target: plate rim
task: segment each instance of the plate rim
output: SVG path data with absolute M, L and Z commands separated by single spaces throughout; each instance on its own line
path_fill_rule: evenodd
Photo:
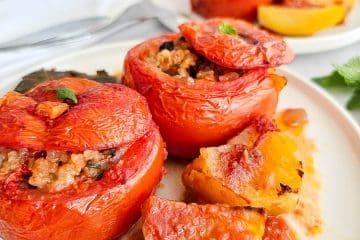
M 284 40 L 290 45 L 295 54 L 302 55 L 324 53 L 322 52 L 330 51 L 342 48 L 357 43 L 360 39 L 360 27 L 358 27 L 345 32 L 338 34 L 329 35 L 311 36 L 309 38 L 301 37 L 299 38 L 283 36 Z M 307 46 L 315 45 L 315 42 L 317 46 L 322 46 L 315 49 Z M 298 46 L 302 44 L 302 47 Z

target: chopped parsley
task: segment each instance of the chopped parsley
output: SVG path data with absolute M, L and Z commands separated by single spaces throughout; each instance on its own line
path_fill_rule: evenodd
M 66 100 L 66 99 L 70 100 L 74 103 L 77 104 L 78 102 L 77 98 L 73 90 L 72 90 L 68 88 L 63 87 L 59 87 L 57 88 L 47 88 L 44 90 L 49 91 L 56 91 L 56 95 L 58 99 L 62 100 Z
M 233 35 L 237 35 L 237 32 L 235 28 L 230 24 L 223 22 L 225 23 L 220 24 L 218 28 L 219 32 L 224 34 Z
M 56 88 L 55 90 L 57 94 L 57 98 L 63 100 L 68 99 L 72 101 L 76 104 L 78 103 L 77 97 L 76 96 L 73 90 L 67 88 L 59 87 L 60 88 Z

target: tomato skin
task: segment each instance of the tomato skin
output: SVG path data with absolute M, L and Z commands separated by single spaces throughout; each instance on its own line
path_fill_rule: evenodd
M 128 52 L 125 61 L 125 75 L 124 80 L 125 84 L 138 90 L 147 100 L 154 120 L 158 125 L 165 141 L 170 154 L 183 158 L 191 158 L 198 155 L 200 147 L 215 145 L 221 144 L 241 130 L 250 120 L 261 115 L 270 115 L 274 113 L 278 98 L 278 91 L 273 80 L 268 76 L 266 69 L 256 69 L 247 71 L 243 76 L 236 80 L 224 82 L 199 81 L 192 85 L 164 73 L 142 60 L 152 52 L 156 52 L 162 42 L 176 39 L 180 36 L 171 34 L 149 40 L 137 46 Z
M 7 147 L 11 147 L 26 148 L 30 146 L 34 149 L 44 149 L 44 144 L 43 139 L 45 138 L 46 132 L 46 123 L 38 116 L 31 113 L 35 111 L 35 109 L 37 102 L 30 98 L 14 92 L 9 92 L 4 98 L 0 98 L 0 146 Z
M 17 95 L 6 102 L 0 104 L 0 135 L 5 137 L 0 138 L 0 146 L 17 149 L 22 148 L 27 148 L 35 150 L 42 150 L 46 149 L 79 152 L 89 149 L 102 150 L 100 149 L 112 148 L 127 144 L 146 133 L 152 121 L 151 116 L 145 99 L 135 91 L 119 84 L 99 84 L 93 81 L 84 79 L 75 79 L 64 78 L 64 79 L 46 82 L 35 88 L 26 94 L 29 96 Z M 45 101 L 58 101 L 55 91 L 49 91 L 45 89 L 60 87 L 58 86 L 74 89 L 78 99 L 78 104 L 71 107 L 69 111 L 54 120 L 50 120 L 36 114 L 35 109 L 38 102 Z M 21 104 L 14 103 L 21 101 Z
M 222 17 L 243 18 L 253 20 L 256 16 L 256 10 L 258 6 L 264 4 L 268 4 L 272 2 L 271 0 L 191 0 L 192 10 L 197 13 L 206 18 L 217 17 Z
M 294 56 L 292 52 L 283 39 L 257 27 L 245 21 L 226 18 L 215 18 L 200 22 L 191 22 L 185 23 L 179 26 L 180 31 L 193 48 L 200 54 L 204 56 L 211 61 L 221 66 L 237 69 L 251 69 L 261 67 L 274 67 L 289 63 L 293 60 Z M 236 35 L 231 35 L 219 32 L 219 27 L 222 23 L 226 23 L 232 25 L 238 34 Z
M 11 193 L 8 188 L 6 194 L 3 188 L 0 197 L 0 236 L 7 240 L 34 240 L 51 239 L 55 240 L 66 239 L 111 239 L 125 232 L 137 219 L 140 215 L 140 204 L 148 198 L 162 177 L 162 166 L 166 155 L 163 142 L 157 129 L 154 125 L 150 132 L 136 142 L 125 154 L 124 161 L 128 163 L 125 173 L 125 183 L 121 184 L 124 178 L 110 172 L 116 172 L 116 165 L 109 170 L 102 180 L 90 183 L 90 186 L 79 186 L 79 190 L 69 190 L 56 193 L 44 193 L 34 190 L 14 189 Z M 89 189 L 81 192 L 82 187 Z M 114 175 L 118 177 L 113 179 Z
M 151 121 L 151 116 L 144 98 L 134 91 L 119 84 L 105 84 L 91 88 L 78 96 L 79 103 L 75 106 L 67 113 L 55 120 L 52 127 L 50 128 L 46 146 L 49 149 L 81 151 L 88 149 L 104 149 L 114 147 L 128 143 L 147 132 Z M 113 106 L 117 106 L 116 110 Z

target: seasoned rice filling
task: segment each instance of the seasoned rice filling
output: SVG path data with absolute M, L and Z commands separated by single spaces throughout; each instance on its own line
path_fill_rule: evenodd
M 182 37 L 174 41 L 166 41 L 161 44 L 157 53 L 150 54 L 146 61 L 160 69 L 161 71 L 181 80 L 185 80 L 191 83 L 195 82 L 196 80 L 219 81 L 230 81 L 239 78 L 244 72 L 243 70 L 229 69 L 212 63 L 205 58 L 194 51 L 188 42 Z
M 46 150 L 48 151 L 30 151 L 27 149 L 14 150 L 0 147 L 0 182 L 5 180 L 13 173 L 17 170 L 25 167 L 29 172 L 29 176 L 27 176 L 25 180 L 27 187 L 32 188 L 37 188 L 46 190 L 50 192 L 54 192 L 59 191 L 67 187 L 75 184 L 81 181 L 91 180 L 95 181 L 101 179 L 104 172 L 114 164 L 119 162 L 126 149 L 127 148 L 109 149 L 100 151 L 90 150 L 86 150 L 82 153 L 73 153 L 66 151 Z

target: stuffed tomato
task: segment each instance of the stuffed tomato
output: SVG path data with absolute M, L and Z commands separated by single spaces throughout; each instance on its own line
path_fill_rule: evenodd
M 279 92 L 286 83 L 284 78 L 272 73 L 265 68 L 243 69 L 232 69 L 214 63 L 196 52 L 188 42 L 180 34 L 169 34 L 148 40 L 138 45 L 129 51 L 125 60 L 125 71 L 124 80 L 125 84 L 135 89 L 146 97 L 154 120 L 158 125 L 171 155 L 182 158 L 192 158 L 198 155 L 200 147 L 223 144 L 240 130 L 252 119 L 264 115 L 272 115 L 276 108 Z
M 0 185 L 0 236 L 6 240 L 79 239 L 112 239 L 126 231 L 140 215 L 140 206 L 151 194 L 163 175 L 163 162 L 166 156 L 164 145 L 157 127 L 153 122 L 145 99 L 133 90 L 118 84 L 100 84 L 91 80 L 67 78 L 59 80 L 48 81 L 32 89 L 24 95 L 16 92 L 10 92 L 0 99 Z

